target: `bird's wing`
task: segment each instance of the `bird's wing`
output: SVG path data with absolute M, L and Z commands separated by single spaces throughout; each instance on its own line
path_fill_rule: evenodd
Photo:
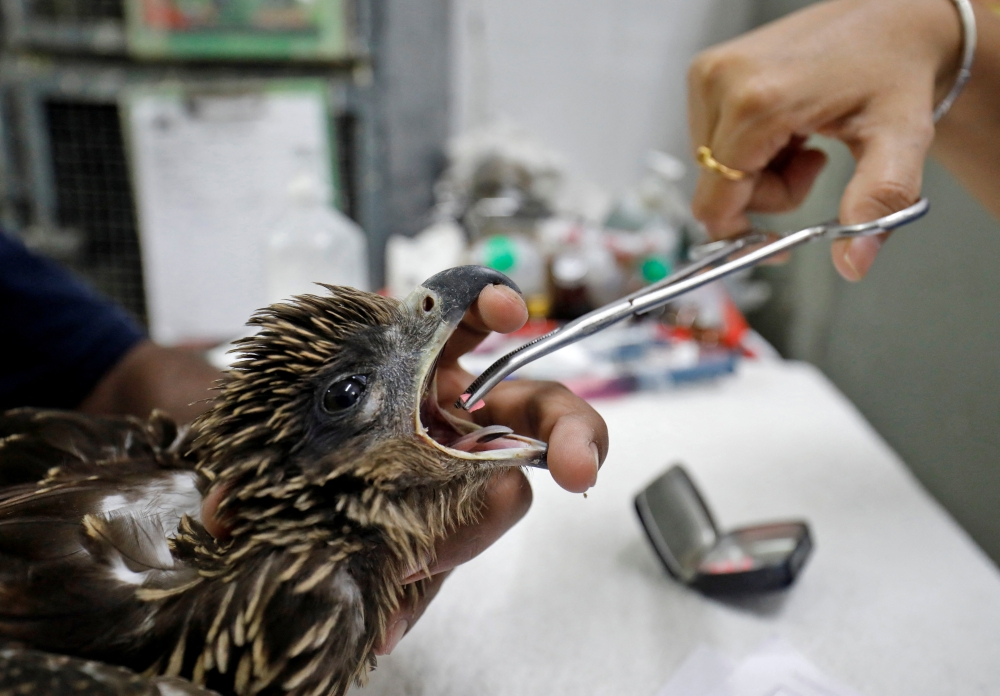
M 130 470 L 172 468 L 191 468 L 191 464 L 181 456 L 191 441 L 188 427 L 179 428 L 164 414 L 156 412 L 145 422 L 132 418 L 101 418 L 70 412 L 22 408 L 0 413 L 0 495 L 5 487 L 20 484 L 32 484 L 52 477 L 55 469 L 64 475 L 98 475 L 105 466 L 128 466 Z
M 185 680 L 174 678 L 150 678 L 117 666 L 17 647 L 0 647 L 0 694 L 52 695 L 67 694 L 82 696 L 217 696 L 216 692 L 195 685 Z
M 184 459 L 174 449 L 179 432 L 152 419 L 150 423 L 121 419 L 89 419 L 78 414 L 22 410 L 0 415 L 0 636 L 58 652 L 81 653 L 96 640 L 127 641 L 131 637 L 120 626 L 141 630 L 144 607 L 135 597 L 139 587 L 163 588 L 190 582 L 195 572 L 174 560 L 168 541 L 184 514 L 199 520 L 201 500 L 195 472 L 184 469 Z

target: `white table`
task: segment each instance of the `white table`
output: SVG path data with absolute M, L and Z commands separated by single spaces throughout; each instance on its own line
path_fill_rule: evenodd
M 709 385 L 596 403 L 611 428 L 611 453 L 588 500 L 557 488 L 543 471 L 532 474 L 535 503 L 523 521 L 483 555 L 455 571 L 423 618 L 356 696 L 388 694 L 468 695 L 475 694 L 632 694 L 652 696 L 698 643 L 709 644 L 739 660 L 771 636 L 782 636 L 830 676 L 868 696 L 1000 694 L 1000 572 L 919 485 L 896 455 L 818 371 L 800 363 L 743 364 L 737 376 Z M 683 461 L 702 489 L 722 528 L 776 519 L 805 517 L 810 522 L 816 547 L 797 583 L 784 593 L 737 601 L 710 600 L 671 581 L 647 544 L 632 508 L 633 495 L 671 462 Z

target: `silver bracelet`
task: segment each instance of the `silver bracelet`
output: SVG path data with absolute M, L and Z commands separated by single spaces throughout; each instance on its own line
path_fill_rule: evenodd
M 963 38 L 962 62 L 954 84 L 949 92 L 933 111 L 934 122 L 939 121 L 949 110 L 969 79 L 975 51 L 977 36 L 975 15 L 970 0 L 951 0 L 957 9 L 961 19 Z

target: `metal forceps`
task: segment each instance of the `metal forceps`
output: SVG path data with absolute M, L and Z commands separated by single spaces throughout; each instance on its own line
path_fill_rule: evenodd
M 922 197 L 918 202 L 904 209 L 869 222 L 852 225 L 841 225 L 835 220 L 796 231 L 774 240 L 772 235 L 753 230 L 737 238 L 706 244 L 696 248 L 699 258 L 666 278 L 616 301 L 592 311 L 543 336 L 537 338 L 498 359 L 473 381 L 456 402 L 457 407 L 472 411 L 489 391 L 522 366 L 611 326 L 627 318 L 645 313 L 658 308 L 686 293 L 739 271 L 755 266 L 765 260 L 811 241 L 822 238 L 834 239 L 870 236 L 882 233 L 920 218 L 929 210 L 929 201 Z

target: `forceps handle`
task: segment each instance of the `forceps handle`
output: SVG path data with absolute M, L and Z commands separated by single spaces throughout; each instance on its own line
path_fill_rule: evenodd
M 632 313 L 639 314 L 659 307 L 680 295 L 731 274 L 756 265 L 768 259 L 819 237 L 848 238 L 880 234 L 920 218 L 929 210 L 929 200 L 922 198 L 911 206 L 869 222 L 851 225 L 842 225 L 834 221 L 800 230 L 765 245 L 737 259 L 690 278 L 695 273 L 706 267 L 724 259 L 745 247 L 763 240 L 764 235 L 751 233 L 723 245 L 698 262 L 693 263 L 659 283 L 645 288 L 627 297 L 637 309 Z
M 732 274 L 754 266 L 774 256 L 781 254 L 816 238 L 824 236 L 827 226 L 820 225 L 801 230 L 764 245 L 734 260 L 722 264 L 715 268 L 646 293 L 632 300 L 633 314 L 641 314 L 660 307 L 681 295 Z M 736 250 L 729 250 L 727 256 Z
M 719 279 L 754 265 L 823 234 L 825 227 L 818 226 L 805 229 L 766 245 L 740 258 L 699 274 L 700 270 L 720 261 L 748 245 L 743 238 L 728 243 L 708 256 L 684 268 L 660 282 L 582 316 L 551 332 L 533 340 L 497 360 L 473 381 L 455 405 L 460 408 L 471 409 L 493 388 L 516 370 L 525 365 L 632 316 L 648 312 L 664 305 L 681 295 Z
M 834 222 L 808 227 L 766 244 L 738 258 L 708 270 L 700 271 L 723 261 L 731 255 L 764 239 L 760 233 L 751 233 L 723 244 L 704 257 L 657 283 L 642 289 L 606 306 L 597 309 L 547 334 L 527 343 L 497 360 L 473 381 L 456 403 L 457 407 L 470 410 L 494 387 L 522 366 L 593 334 L 629 317 L 654 310 L 684 294 L 732 274 L 751 267 L 812 240 L 825 236 L 840 237 L 866 236 L 883 232 L 921 217 L 929 208 L 928 200 L 923 198 L 912 206 L 871 222 L 847 226 Z

